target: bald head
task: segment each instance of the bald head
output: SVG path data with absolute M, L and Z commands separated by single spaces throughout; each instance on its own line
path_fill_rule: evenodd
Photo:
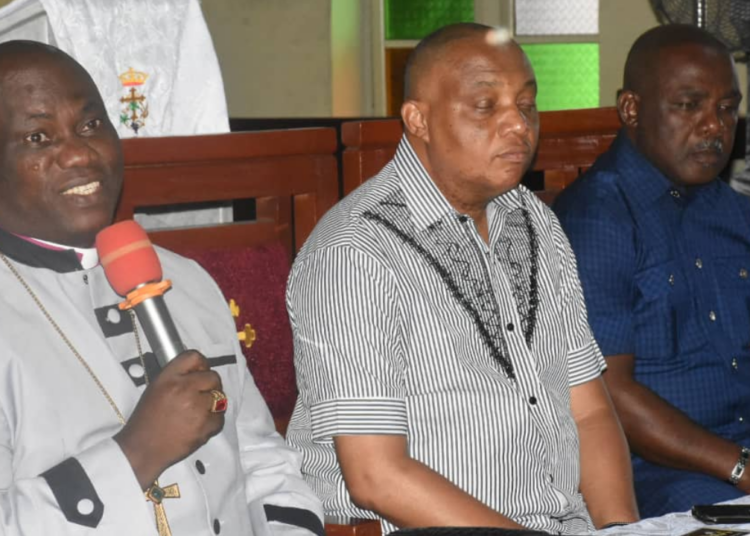
M 536 108 L 536 80 L 531 65 L 519 46 L 496 29 L 478 24 L 455 24 L 441 29 L 424 39 L 413 52 L 408 63 L 406 97 L 401 109 L 406 138 L 428 174 L 451 205 L 460 212 L 483 218 L 487 204 L 496 197 L 516 187 L 531 163 L 538 139 L 538 116 Z
M 34 41 L 17 40 L 0 43 L 0 85 L 9 74 L 26 70 L 53 66 L 59 66 L 70 71 L 70 73 L 94 84 L 89 74 L 77 61 L 63 51 L 49 45 Z
M 669 50 L 690 46 L 696 46 L 720 55 L 729 56 L 730 52 L 723 43 L 702 29 L 690 25 L 671 24 L 656 27 L 647 31 L 638 38 L 630 49 L 626 62 L 624 76 L 623 89 L 640 92 L 645 81 L 653 78 L 654 73 L 658 72 L 663 53 Z
M 73 61 L 71 57 L 64 52 L 50 45 L 35 41 L 25 40 L 14 40 L 0 43 L 0 59 L 4 60 L 15 57 L 27 57 L 38 54 L 43 55 L 48 55 L 54 57 L 63 57 Z
M 473 39 L 485 41 L 489 32 L 495 31 L 492 27 L 475 23 L 457 23 L 440 28 L 421 40 L 411 53 L 406 64 L 404 94 L 405 100 L 418 98 L 420 91 L 420 86 L 435 63 L 439 61 L 449 47 L 460 41 Z

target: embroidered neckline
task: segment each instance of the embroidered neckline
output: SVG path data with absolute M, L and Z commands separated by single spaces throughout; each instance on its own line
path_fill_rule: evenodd
M 450 264 L 444 265 L 435 253 L 428 249 L 430 243 L 422 244 L 417 237 L 398 225 L 398 221 L 407 222 L 406 207 L 396 195 L 378 204 L 382 211 L 376 209 L 365 211 L 363 217 L 384 227 L 426 260 L 429 266 L 440 276 L 452 296 L 469 315 L 490 354 L 503 370 L 509 379 L 515 380 L 516 376 L 503 333 L 504 326 L 500 322 L 499 306 L 493 293 L 490 280 L 485 267 L 484 280 L 479 280 L 464 255 L 449 254 L 445 255 Z M 522 328 L 527 347 L 531 347 L 536 326 L 539 297 L 538 263 L 538 236 L 525 201 L 521 197 L 523 225 L 527 239 L 530 259 L 527 284 L 521 268 L 517 266 L 513 274 L 508 274 L 512 286 L 517 310 L 522 322 Z M 438 237 L 442 231 L 443 221 L 439 220 L 427 228 L 435 247 L 446 252 L 463 250 L 464 243 L 446 233 Z M 509 256 L 505 264 L 509 265 L 513 262 Z M 476 255 L 484 254 L 476 248 Z

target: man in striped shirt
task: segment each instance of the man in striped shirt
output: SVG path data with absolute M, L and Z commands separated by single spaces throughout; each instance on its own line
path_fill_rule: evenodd
M 555 217 L 533 194 L 518 184 L 533 157 L 538 137 L 535 77 L 526 57 L 513 41 L 495 45 L 488 26 L 462 23 L 442 28 L 421 42 L 407 64 L 406 101 L 401 110 L 406 132 L 395 157 L 381 172 L 327 213 L 301 251 L 290 275 L 287 300 L 292 324 L 300 395 L 287 440 L 304 453 L 303 472 L 329 514 L 381 518 L 384 532 L 407 526 L 472 526 L 525 527 L 557 533 L 580 534 L 611 523 L 637 520 L 627 446 L 601 378 L 605 364 L 588 326 L 574 257 Z

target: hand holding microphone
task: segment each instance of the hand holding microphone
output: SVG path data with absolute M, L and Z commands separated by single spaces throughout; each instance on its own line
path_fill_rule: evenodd
M 164 294 L 171 286 L 170 281 L 162 281 L 162 269 L 157 255 L 144 230 L 135 221 L 125 221 L 103 229 L 96 238 L 96 246 L 108 280 L 117 293 L 127 297 L 120 308 L 134 310 L 147 340 L 163 369 L 156 378 L 152 378 L 126 425 L 114 438 L 128 459 L 143 489 L 148 488 L 165 469 L 189 455 L 222 430 L 228 401 L 223 393 L 220 376 L 210 369 L 207 359 L 195 350 L 186 351 L 164 301 Z
M 102 266 L 113 289 L 119 294 L 127 297 L 119 309 L 134 309 L 153 352 L 162 368 L 186 349 L 168 312 L 163 295 L 171 286 L 170 280 L 162 281 L 162 269 L 157 255 L 147 235 L 140 225 L 133 221 L 125 221 L 106 228 L 97 235 L 96 246 Z

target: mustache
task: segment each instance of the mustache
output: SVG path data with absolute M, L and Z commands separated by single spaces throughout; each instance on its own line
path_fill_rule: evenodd
M 694 148 L 694 152 L 702 152 L 711 151 L 719 153 L 722 153 L 724 148 L 724 144 L 722 140 L 717 138 L 712 140 L 705 140 L 697 144 Z

